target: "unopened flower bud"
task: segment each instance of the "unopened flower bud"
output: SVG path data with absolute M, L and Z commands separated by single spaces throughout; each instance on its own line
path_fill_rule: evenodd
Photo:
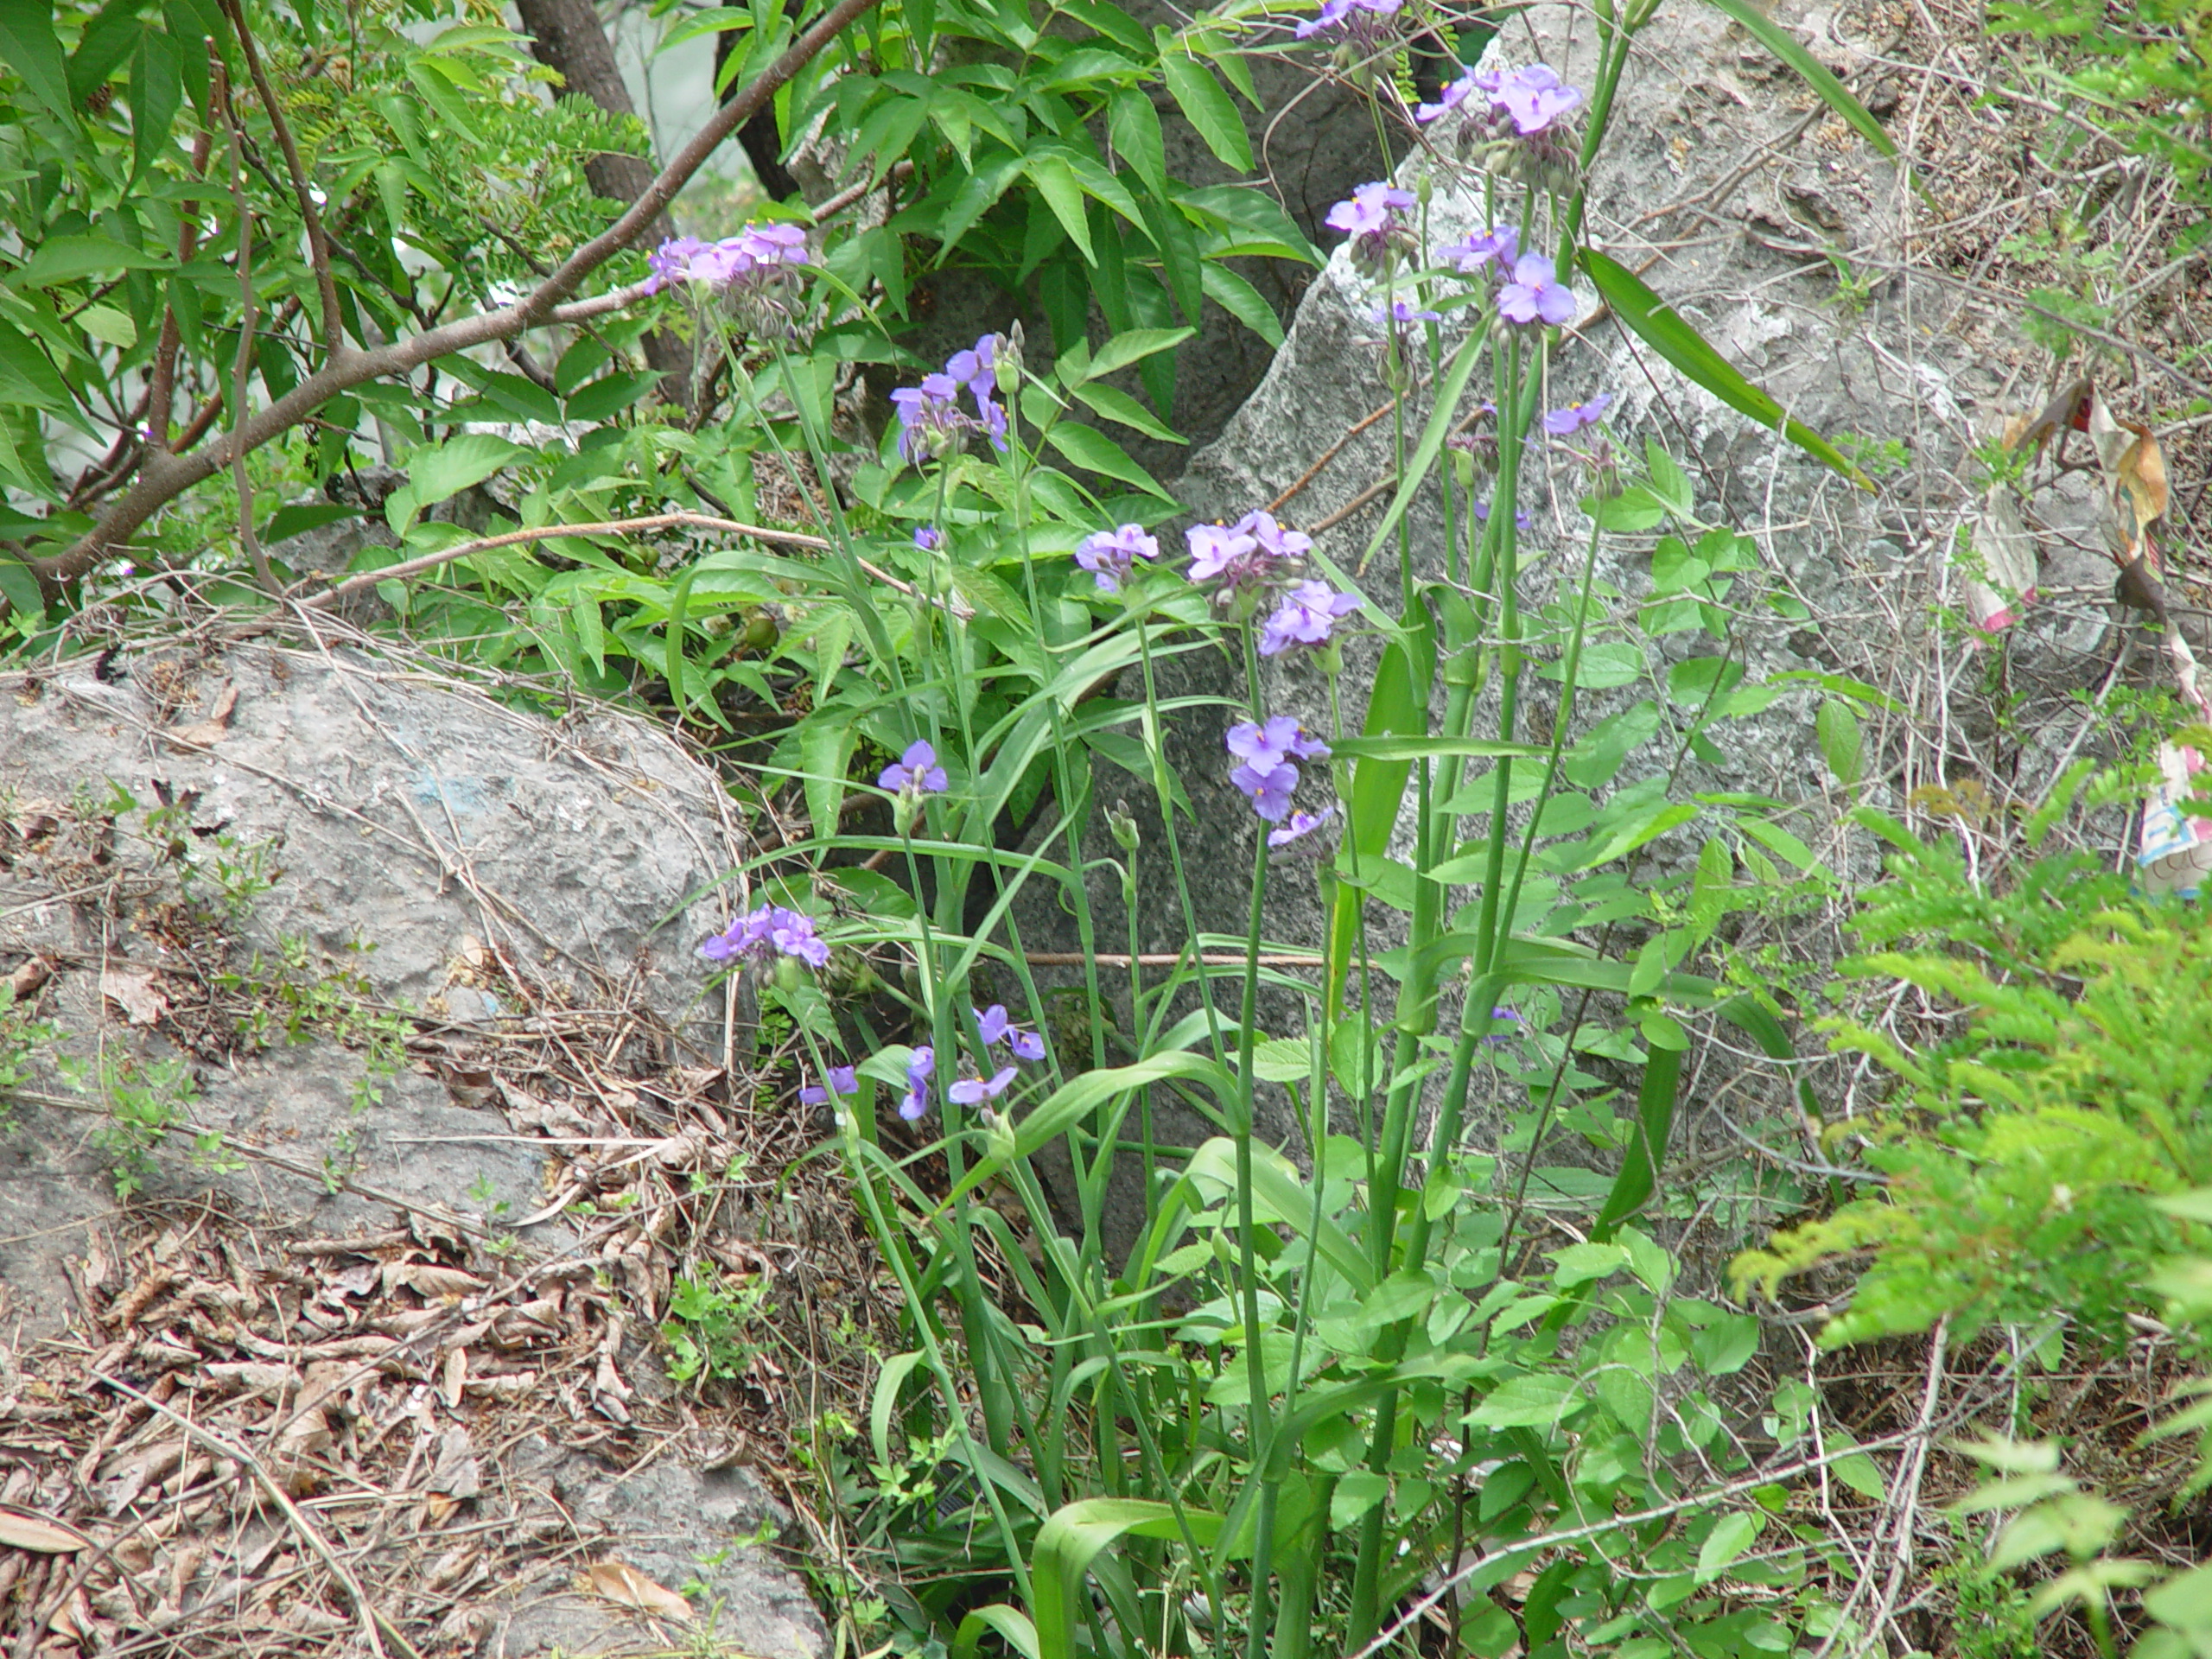
M 1017 319 L 1012 325 L 1007 334 L 999 337 L 994 360 L 996 385 L 1001 395 L 1010 398 L 1019 391 L 1023 364 L 1025 335 L 1021 322 Z
M 1134 854 L 1141 843 L 1141 836 L 1135 818 L 1128 810 L 1125 803 L 1117 802 L 1106 814 L 1109 830 L 1117 845 L 1125 852 Z

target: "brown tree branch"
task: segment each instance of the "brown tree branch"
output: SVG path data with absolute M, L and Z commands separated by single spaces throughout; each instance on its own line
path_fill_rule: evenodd
M 332 361 L 342 358 L 346 352 L 340 304 L 330 263 L 330 245 L 299 151 L 265 73 L 245 18 L 240 0 L 222 0 L 239 40 L 252 81 L 265 107 L 286 162 L 290 181 L 303 220 L 309 245 L 310 259 L 318 288 L 325 353 Z
M 721 107 L 611 227 L 578 249 L 533 291 L 515 303 L 448 323 L 385 346 L 350 353 L 328 363 L 222 438 L 186 455 L 150 450 L 137 480 L 93 527 L 59 556 L 29 561 L 29 568 L 49 592 L 79 577 L 104 558 L 114 556 L 159 508 L 228 463 L 233 446 L 246 453 L 296 426 L 331 397 L 371 380 L 408 372 L 446 354 L 504 340 L 551 321 L 556 308 L 661 213 L 720 143 L 878 0 L 841 0 L 738 97 Z

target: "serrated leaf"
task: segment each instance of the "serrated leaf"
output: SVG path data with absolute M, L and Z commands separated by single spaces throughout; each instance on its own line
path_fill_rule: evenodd
M 168 148 L 169 135 L 182 99 L 181 56 L 177 43 L 164 31 L 148 26 L 143 29 L 131 58 L 129 86 L 132 120 L 133 160 L 131 183 L 135 185 Z
M 423 511 L 482 480 L 530 453 L 513 443 L 488 433 L 463 433 L 435 448 L 416 451 L 407 461 L 409 482 L 386 501 L 386 518 L 392 531 L 404 536 Z

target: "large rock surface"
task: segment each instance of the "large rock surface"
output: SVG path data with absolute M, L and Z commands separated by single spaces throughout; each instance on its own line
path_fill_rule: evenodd
M 727 1169 L 724 1007 L 695 950 L 726 918 L 715 883 L 740 860 L 717 779 L 650 721 L 605 709 L 542 715 L 418 661 L 253 643 L 130 650 L 0 677 L 0 981 L 22 995 L 0 1017 L 0 1080 L 17 1071 L 0 1126 L 0 1487 L 100 1535 L 160 1497 L 103 1439 L 104 1377 L 176 1395 L 310 1489 L 342 1453 L 352 1480 L 319 1511 L 378 1581 L 378 1603 L 465 1652 L 607 1654 L 665 1650 L 670 1623 L 609 1597 L 602 1574 L 618 1567 L 669 1592 L 696 1581 L 689 1651 L 817 1659 L 827 1635 L 802 1583 L 758 1546 L 791 1524 L 745 1470 L 702 1471 L 652 1336 L 672 1277 L 724 1243 L 672 1230 L 667 1198 Z M 252 1490 L 202 1462 L 180 1477 L 189 1526 L 163 1539 L 168 1625 L 222 1618 L 228 1581 L 287 1542 L 272 1518 L 228 1529 L 227 1506 Z M 283 1580 L 268 1616 L 297 1630 L 345 1614 Z M 375 1552 L 393 1513 L 420 1531 L 397 1567 Z M 96 1611 L 134 1606 L 111 1569 L 91 1577 Z M 286 1402 L 272 1415 L 230 1394 L 241 1382 Z M 20 1463 L 21 1433 L 55 1436 L 48 1452 Z M 563 1427 L 518 1451 L 517 1421 Z M 396 1509 L 362 1510 L 380 1482 Z

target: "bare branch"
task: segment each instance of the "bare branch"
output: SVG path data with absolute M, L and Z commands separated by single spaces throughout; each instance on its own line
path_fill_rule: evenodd
M 291 429 L 333 397 L 365 382 L 411 371 L 441 356 L 506 339 L 552 321 L 555 308 L 665 207 L 721 142 L 878 0 L 841 0 L 739 96 L 722 107 L 611 227 L 580 248 L 528 296 L 515 303 L 433 328 L 404 340 L 333 360 L 253 416 L 238 423 L 228 435 L 185 456 L 150 451 L 137 479 L 92 528 L 59 556 L 29 561 L 29 568 L 48 590 L 81 575 L 101 559 L 114 556 L 160 507 L 228 463 L 233 448 L 245 454 Z
M 311 263 L 318 286 L 325 352 L 334 361 L 346 353 L 338 296 L 330 264 L 330 245 L 296 145 L 264 70 L 245 21 L 240 0 L 222 0 L 239 40 L 252 81 L 265 107 L 283 156 L 308 236 Z

